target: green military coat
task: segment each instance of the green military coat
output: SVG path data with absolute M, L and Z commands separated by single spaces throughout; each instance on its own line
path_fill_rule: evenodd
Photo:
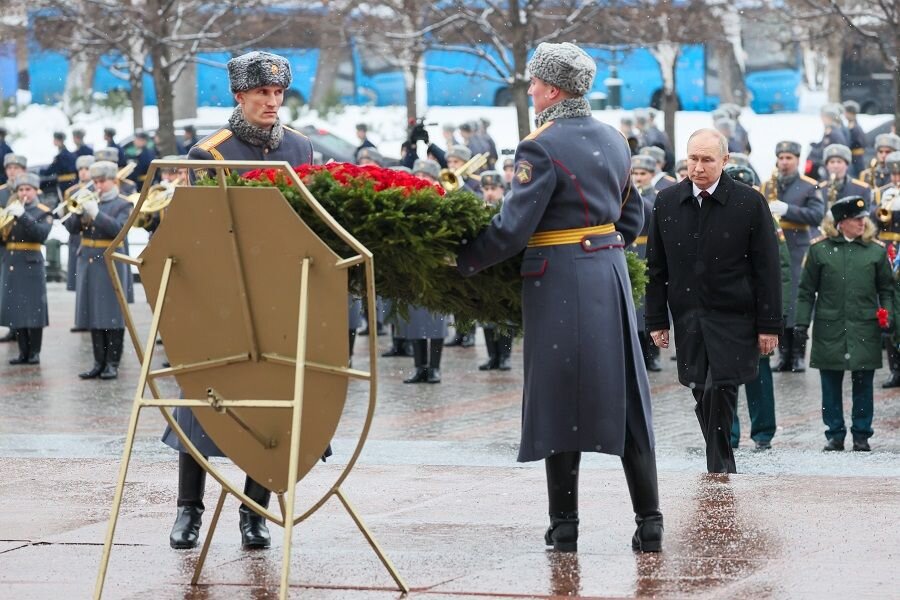
M 894 283 L 885 248 L 880 242 L 858 238 L 849 242 L 841 235 L 818 239 L 810 248 L 800 283 L 797 308 L 797 327 L 808 327 L 815 307 L 810 366 L 820 369 L 835 370 L 874 370 L 882 367 L 881 334 L 877 319 L 877 309 L 882 306 L 892 313 L 894 302 Z

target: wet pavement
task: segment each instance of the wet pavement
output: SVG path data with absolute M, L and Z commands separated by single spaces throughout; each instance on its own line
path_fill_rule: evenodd
M 875 598 L 899 598 L 896 570 L 900 553 L 900 391 L 876 389 L 873 453 L 824 453 L 818 372 L 775 374 L 778 430 L 769 453 L 752 452 L 744 399 L 740 404 L 744 438 L 737 456 L 739 475 L 708 477 L 691 394 L 675 381 L 674 364 L 664 355 L 664 371 L 651 375 L 662 509 L 667 523 L 663 554 L 639 555 L 629 549 L 634 518 L 617 458 L 591 454 L 582 462 L 579 554 L 562 556 L 544 550 L 542 535 L 547 522 L 542 464 L 515 464 L 520 412 L 521 346 L 514 348 L 512 372 L 479 372 L 485 353 L 480 334 L 476 348 L 445 350 L 442 385 L 403 385 L 413 366 L 411 357 L 379 360 L 379 404 L 368 446 L 343 488 L 413 591 L 410 598 Z M 14 345 L 0 345 L 0 460 L 5 476 L 0 484 L 0 599 L 89 598 L 92 592 L 139 366 L 128 343 L 119 380 L 81 382 L 75 374 L 92 364 L 88 334 L 70 333 L 75 295 L 52 283 L 49 290 L 51 326 L 46 332 L 41 367 L 7 366 Z M 273 526 L 273 549 L 247 553 L 240 549 L 235 500 L 229 498 L 199 587 L 188 585 L 199 551 L 170 551 L 166 540 L 174 513 L 176 467 L 174 454 L 157 440 L 164 425 L 158 413 L 147 409 L 142 416 L 104 597 L 146 599 L 277 598 L 281 559 L 281 530 Z M 399 598 L 393 583 L 337 501 L 332 500 L 295 531 L 291 597 L 323 599 Z M 367 387 L 353 383 L 334 445 L 337 455 L 305 478 L 298 507 L 309 504 L 332 485 L 355 442 L 365 411 Z M 205 532 L 219 488 L 211 480 L 207 485 Z M 367 369 L 366 337 L 357 342 L 354 367 Z M 139 300 L 134 309 L 139 328 L 146 333 L 150 311 Z M 240 472 L 222 460 L 223 469 L 237 480 Z M 883 369 L 876 374 L 877 385 L 887 376 Z

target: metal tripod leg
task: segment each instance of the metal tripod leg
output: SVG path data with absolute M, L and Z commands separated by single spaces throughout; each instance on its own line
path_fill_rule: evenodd
M 201 553 L 198 559 L 190 585 L 197 585 L 202 569 L 204 565 L 219 518 L 226 498 L 228 493 L 224 486 L 221 490 L 209 529 L 202 548 Z

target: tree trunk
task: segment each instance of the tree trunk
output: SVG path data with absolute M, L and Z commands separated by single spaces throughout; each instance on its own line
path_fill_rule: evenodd
M 715 63 L 718 67 L 720 103 L 732 103 L 742 106 L 746 104 L 747 95 L 743 75 L 734 54 L 734 46 L 727 42 L 718 42 L 709 44 L 709 51 L 713 52 Z
M 844 45 L 840 36 L 835 36 L 829 40 L 829 43 L 826 53 L 826 85 L 828 102 L 837 103 L 841 101 L 841 82 L 842 72 L 841 67 L 844 49 Z
M 526 24 L 522 22 L 520 13 L 518 0 L 510 0 L 508 13 L 512 27 L 511 37 L 513 60 L 513 68 L 511 90 L 512 99 L 516 108 L 517 118 L 517 126 L 520 140 L 525 138 L 531 131 L 529 104 L 527 92 L 528 82 L 525 78 L 527 66 L 527 55 L 528 49 Z
M 423 53 L 415 52 L 404 69 L 405 98 L 407 122 L 411 122 L 417 119 L 419 115 L 418 98 L 418 80 L 420 72 L 420 63 Z
M 133 129 L 143 129 L 144 90 L 143 85 L 143 70 L 135 74 L 135 66 L 130 66 L 129 82 L 130 86 L 130 98 L 133 111 Z
M 158 113 L 158 138 L 159 142 L 158 151 L 160 155 L 170 155 L 177 154 L 177 148 L 174 130 L 174 108 L 173 85 L 170 79 L 170 64 L 162 48 L 155 46 L 152 53 L 154 67 L 153 73 Z
M 173 87 L 174 115 L 176 119 L 182 119 L 195 118 L 197 115 L 197 71 L 196 62 L 190 61 L 181 72 Z
M 352 75 L 353 64 L 351 50 L 348 44 L 343 43 L 333 46 L 327 46 L 320 49 L 316 76 L 310 98 L 305 99 L 311 107 L 318 110 L 324 106 L 335 87 L 336 75 L 343 60 L 349 60 Z
M 71 123 L 76 115 L 83 112 L 90 112 L 91 96 L 92 91 L 91 62 L 89 57 L 84 53 L 79 53 L 71 56 L 64 86 L 62 105 L 62 110 Z
M 894 110 L 894 132 L 900 131 L 900 63 L 894 66 L 893 72 L 894 94 L 895 99 Z
M 15 31 L 15 41 L 17 73 L 17 83 L 18 89 L 25 90 L 30 90 L 30 77 L 28 67 L 29 60 L 28 41 L 28 32 L 26 27 L 17 27 Z
M 663 96 L 664 128 L 665 132 L 671 143 L 673 151 L 677 148 L 675 137 L 675 121 L 678 101 L 676 93 L 665 92 Z

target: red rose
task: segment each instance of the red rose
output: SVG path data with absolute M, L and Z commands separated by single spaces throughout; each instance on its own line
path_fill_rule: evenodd
M 877 309 L 876 314 L 878 321 L 879 327 L 882 329 L 888 329 L 889 323 L 889 313 L 885 308 L 881 307 Z

